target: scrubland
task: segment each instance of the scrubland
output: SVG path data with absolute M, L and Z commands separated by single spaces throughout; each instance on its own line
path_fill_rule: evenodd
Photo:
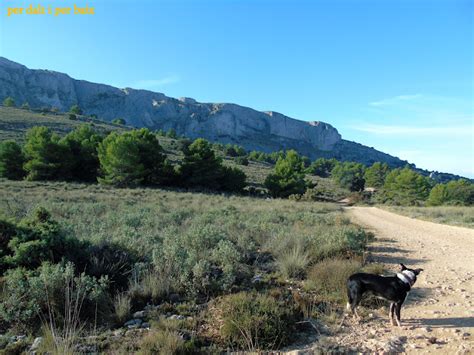
M 337 204 L 283 200 L 201 192 L 142 188 L 120 189 L 92 184 L 50 182 L 4 181 L 0 182 L 1 213 L 4 225 L 14 225 L 18 232 L 21 228 L 42 231 L 35 234 L 40 242 L 62 241 L 63 258 L 53 258 L 40 266 L 21 262 L 23 247 L 34 253 L 27 242 L 11 250 L 4 264 L 2 306 L 0 310 L 2 333 L 27 335 L 30 342 L 36 335 L 43 334 L 43 347 L 57 351 L 75 349 L 93 349 L 103 352 L 125 351 L 143 353 L 218 352 L 228 348 L 245 350 L 278 349 L 296 340 L 295 330 L 302 334 L 314 330 L 309 324 L 315 320 L 330 326 L 340 314 L 344 300 L 343 288 L 347 275 L 364 267 L 364 248 L 372 236 L 348 221 Z M 74 334 L 70 339 L 58 336 L 67 322 L 64 305 L 72 305 L 60 290 L 83 297 L 81 307 L 76 307 Z M 35 304 L 16 302 L 28 298 Z M 48 299 L 39 291 L 46 287 Z M 55 247 L 52 243 L 49 251 L 53 256 Z

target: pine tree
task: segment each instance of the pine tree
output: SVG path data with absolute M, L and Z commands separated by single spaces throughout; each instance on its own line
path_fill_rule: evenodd
M 25 171 L 23 170 L 24 156 L 22 152 L 21 148 L 16 142 L 11 140 L 8 140 L 0 143 L 0 176 L 12 180 L 18 180 L 22 179 L 25 175 Z

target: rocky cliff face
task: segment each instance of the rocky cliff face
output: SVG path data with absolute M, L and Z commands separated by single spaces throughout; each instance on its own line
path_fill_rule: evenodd
M 275 112 L 261 112 L 234 104 L 199 103 L 189 98 L 173 99 L 162 94 L 144 90 L 120 89 L 107 85 L 93 83 L 73 79 L 65 74 L 47 70 L 33 70 L 0 56 L 0 100 L 11 95 L 19 105 L 27 101 L 31 107 L 55 107 L 62 111 L 67 111 L 72 105 L 78 104 L 87 115 L 94 114 L 105 120 L 111 120 L 120 117 L 125 119 L 132 126 L 167 130 L 174 128 L 178 134 L 193 138 L 201 137 L 218 142 L 239 144 L 250 150 L 259 150 L 269 152 L 282 149 L 294 149 L 313 159 L 322 156 L 370 163 L 374 161 L 386 161 L 393 166 L 403 165 L 399 159 L 367 147 L 343 140 L 335 128 L 324 122 L 307 122 L 294 119 Z

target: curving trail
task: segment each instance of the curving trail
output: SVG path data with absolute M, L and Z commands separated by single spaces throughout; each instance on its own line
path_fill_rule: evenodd
M 340 340 L 346 339 L 352 346 L 365 346 L 372 350 L 399 350 L 416 353 L 442 353 L 447 354 L 470 353 L 474 351 L 473 335 L 474 329 L 474 229 L 443 225 L 402 216 L 373 207 L 351 207 L 346 209 L 354 222 L 374 232 L 376 240 L 371 247 L 370 258 L 376 262 L 383 263 L 390 270 L 397 271 L 399 262 L 424 269 L 402 310 L 402 327 L 390 327 L 387 320 L 382 313 L 361 324 L 350 324 Z M 369 340 L 363 337 L 364 333 L 372 335 Z M 357 333 L 355 338 L 349 333 Z

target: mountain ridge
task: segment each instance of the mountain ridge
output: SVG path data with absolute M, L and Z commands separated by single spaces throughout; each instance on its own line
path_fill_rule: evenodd
M 292 118 L 273 111 L 261 111 L 231 103 L 203 103 L 187 97 L 177 98 L 169 97 L 162 93 L 139 89 L 125 88 L 121 89 L 109 85 L 74 79 L 67 74 L 45 69 L 32 69 L 0 56 L 0 99 L 10 96 L 18 103 L 28 102 L 31 107 L 53 107 L 65 112 L 73 105 L 78 104 L 86 115 L 94 115 L 109 122 L 118 117 L 123 118 L 132 126 L 166 130 L 173 129 L 179 134 L 193 139 L 201 137 L 214 142 L 238 144 L 249 150 L 269 152 L 280 150 L 294 149 L 312 159 L 321 157 L 360 162 L 368 166 L 377 161 L 385 162 L 392 167 L 406 166 L 408 162 L 359 143 L 344 140 L 334 126 L 321 121 L 304 121 Z M 420 170 L 427 175 L 428 171 Z

